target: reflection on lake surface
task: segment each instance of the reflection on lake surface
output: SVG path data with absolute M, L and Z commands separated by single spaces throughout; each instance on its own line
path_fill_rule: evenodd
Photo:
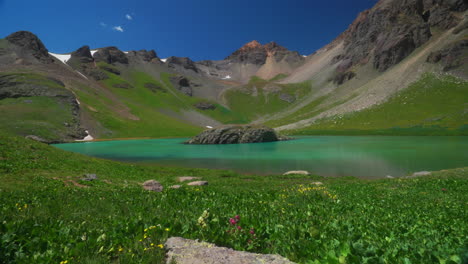
M 295 140 L 280 142 L 249 144 L 215 145 L 188 145 L 180 144 L 187 139 L 166 139 L 111 141 L 62 144 L 54 145 L 59 148 L 92 156 L 123 161 L 150 163 L 162 165 L 222 169 L 230 169 L 242 172 L 264 174 L 279 174 L 289 170 L 307 170 L 313 173 L 325 176 L 352 176 L 376 178 L 390 175 L 396 177 L 406 175 L 411 172 L 426 170 L 437 170 L 468 166 L 468 137 L 439 137 L 341 136 L 311 136 L 309 137 L 300 137 Z

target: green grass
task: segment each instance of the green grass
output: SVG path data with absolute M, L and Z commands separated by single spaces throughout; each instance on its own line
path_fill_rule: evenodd
M 432 177 L 409 179 L 361 180 L 353 178 L 323 178 L 316 176 L 267 176 L 243 175 L 228 171 L 140 166 L 92 158 L 59 150 L 33 141 L 0 133 L 0 263 L 57 263 L 67 260 L 72 263 L 162 263 L 165 251 L 158 246 L 171 236 L 199 239 L 239 250 L 279 254 L 299 263 L 463 263 L 467 257 L 468 207 L 468 191 L 467 168 L 435 173 Z M 179 175 L 203 176 L 211 185 L 173 190 L 168 188 Z M 156 179 L 166 187 L 162 194 L 141 190 L 140 183 L 149 179 Z M 229 219 L 239 214 L 242 231 L 231 231 L 236 227 L 229 224 Z M 99 179 L 90 183 L 79 179 L 86 173 L 96 173 Z M 316 180 L 323 181 L 323 186 L 311 185 Z M 209 216 L 199 220 L 205 210 L 209 211 Z M 76 187 L 72 181 L 89 187 Z M 249 233 L 252 228 L 255 235 Z
M 71 106 L 67 103 L 50 97 L 20 97 L 18 98 L 7 98 L 0 101 L 0 130 L 7 131 L 15 134 L 24 136 L 31 135 L 35 135 L 48 140 L 59 138 L 67 137 L 68 128 L 63 123 L 73 124 L 73 119 Z
M 287 132 L 294 134 L 362 134 L 393 135 L 468 135 L 467 123 L 468 82 L 448 75 L 444 76 L 437 76 L 433 74 L 425 74 L 420 80 L 412 84 L 406 89 L 391 97 L 388 101 L 364 110 L 343 115 L 335 116 L 319 120 L 311 126 L 301 129 Z
M 248 84 L 240 88 L 237 88 L 226 91 L 224 95 L 228 103 L 229 108 L 234 112 L 240 114 L 247 120 L 254 120 L 267 115 L 272 115 L 291 106 L 291 103 L 284 101 L 279 98 L 280 93 L 284 93 L 301 98 L 310 93 L 311 85 L 309 81 L 301 83 L 289 84 L 273 84 L 281 90 L 274 92 L 268 91 L 265 89 L 271 82 L 255 76 L 251 78 Z

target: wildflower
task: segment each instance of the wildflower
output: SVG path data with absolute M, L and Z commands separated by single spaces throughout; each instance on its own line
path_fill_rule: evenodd
M 146 239 L 148 236 L 145 234 L 143 238 Z
M 234 218 L 230 218 L 229 222 L 231 225 L 235 225 L 237 222 Z
M 170 231 L 170 228 L 165 228 L 165 231 L 168 231 L 166 232 Z
M 26 204 L 24 204 L 24 209 L 27 209 L 28 205 Z
M 164 246 L 161 244 L 157 245 L 158 247 L 162 249 Z
M 448 190 L 445 188 L 440 189 L 445 192 L 446 191 Z
M 240 226 L 235 227 L 238 229 L 236 230 L 240 230 L 238 231 L 242 230 L 242 227 Z
M 144 232 L 147 232 L 148 231 L 147 227 L 145 230 L 144 228 Z
M 147 251 L 149 249 L 145 247 L 144 250 L 145 251 Z
M 251 228 L 249 232 L 249 233 L 253 235 L 254 233 L 255 235 L 255 231 L 254 228 Z
M 237 221 L 240 221 L 240 216 L 238 215 L 236 215 L 235 218 Z
M 67 264 L 68 262 L 68 260 L 63 260 L 65 261 L 61 261 L 60 264 Z
M 154 243 L 151 243 L 150 246 L 154 247 Z
M 198 226 L 199 224 L 202 228 L 206 228 L 207 226 L 206 221 L 209 217 L 209 213 L 208 208 L 207 211 L 206 209 L 198 219 Z
M 123 248 L 119 246 L 119 247 L 118 251 L 121 252 L 123 251 Z

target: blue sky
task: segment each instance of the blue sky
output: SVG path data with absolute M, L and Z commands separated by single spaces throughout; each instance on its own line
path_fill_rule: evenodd
M 325 1 L 299 0 L 282 1 L 278 0 L 238 0 L 234 1 L 214 0 L 102 0 L 48 0 L 44 1 L 30 0 L 0 0 L 0 39 L 18 30 L 28 30 L 38 35 L 51 52 L 62 53 L 70 52 L 84 45 L 88 45 L 92 48 L 108 46 L 116 46 L 123 50 L 154 49 L 161 58 L 172 56 L 188 56 L 195 60 L 212 59 L 222 59 L 246 43 L 254 39 L 262 43 L 275 41 L 291 50 L 296 50 L 303 54 L 307 55 L 327 44 L 348 27 L 358 13 L 373 6 L 377 0 L 329 0 Z

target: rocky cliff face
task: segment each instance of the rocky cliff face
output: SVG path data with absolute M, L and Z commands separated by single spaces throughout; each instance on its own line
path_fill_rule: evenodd
M 203 132 L 185 143 L 190 144 L 227 144 L 248 143 L 252 143 L 271 142 L 280 140 L 279 138 L 273 129 L 263 126 L 222 126 L 224 127 L 215 128 L 207 130 Z
M 238 50 L 233 53 L 225 59 L 231 62 L 235 63 L 252 64 L 261 66 L 261 65 L 265 64 L 268 57 L 273 57 L 277 63 L 278 62 L 286 58 L 289 62 L 294 63 L 302 62 L 304 59 L 299 53 L 294 51 L 290 51 L 284 47 L 280 46 L 275 42 L 271 42 L 267 44 L 263 45 L 257 41 L 253 40 L 242 47 Z
M 124 64 L 128 64 L 128 59 L 125 53 L 119 50 L 118 48 L 114 47 L 105 47 L 107 48 L 102 48 L 98 49 L 96 53 L 95 52 L 93 56 L 96 62 L 102 61 L 109 64 L 119 63 Z
M 6 37 L 7 41 L 12 44 L 11 50 L 17 53 L 17 59 L 23 59 L 30 63 L 36 61 L 43 63 L 51 63 L 55 60 L 49 56 L 48 51 L 42 42 L 37 36 L 30 32 L 26 31 L 20 31 L 12 34 Z
M 456 14 L 458 12 L 464 12 L 467 8 L 467 1 L 461 0 L 441 1 L 443 0 L 381 0 L 374 8 L 362 12 L 346 31 L 338 37 L 337 41 L 343 40 L 344 44 L 344 53 L 335 57 L 334 62 L 339 62 L 337 69 L 340 72 L 345 72 L 354 65 L 359 64 L 365 64 L 370 61 L 372 61 L 374 68 L 381 72 L 400 62 L 410 54 L 417 48 L 426 43 L 432 37 L 431 27 L 438 27 L 442 29 L 448 29 L 457 25 L 460 20 Z

